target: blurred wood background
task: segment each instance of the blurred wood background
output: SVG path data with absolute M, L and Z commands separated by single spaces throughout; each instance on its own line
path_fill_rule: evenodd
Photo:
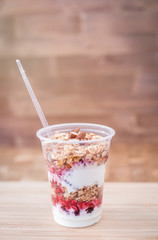
M 0 0 L 0 143 L 1 149 L 0 180 L 38 180 L 46 179 L 44 164 L 39 143 L 35 136 L 37 129 L 41 128 L 41 125 L 23 82 L 16 66 L 15 60 L 19 58 L 22 62 L 27 74 L 50 124 L 69 122 L 88 122 L 105 124 L 113 127 L 116 131 L 116 135 L 112 144 L 111 153 L 109 160 L 106 179 L 110 181 L 158 181 L 158 78 L 158 31 L 157 27 L 158 19 L 158 0 L 150 0 L 131 1 L 125 0 L 75 0 Z

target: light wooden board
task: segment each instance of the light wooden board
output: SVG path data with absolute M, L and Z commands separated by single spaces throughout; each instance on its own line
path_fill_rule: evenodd
M 5 240 L 42 239 L 46 240 L 49 239 L 59 239 L 63 240 L 70 239 L 97 239 L 113 239 L 131 239 L 148 239 L 153 240 L 158 239 L 158 183 L 106 183 L 104 189 L 104 203 L 102 220 L 98 223 L 90 227 L 79 229 L 68 228 L 60 226 L 54 222 L 51 211 L 51 204 L 49 188 L 49 184 L 46 182 L 0 182 L 0 239 Z

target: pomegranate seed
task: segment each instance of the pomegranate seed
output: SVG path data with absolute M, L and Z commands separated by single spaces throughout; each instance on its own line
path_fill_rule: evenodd
M 76 200 L 72 200 L 71 203 L 72 206 L 77 204 L 77 201 Z
M 73 206 L 71 207 L 75 210 L 74 211 L 75 216 L 79 215 L 80 211 L 78 207 L 77 206 Z
M 91 213 L 94 209 L 93 207 L 88 207 L 90 208 L 86 209 L 87 213 Z

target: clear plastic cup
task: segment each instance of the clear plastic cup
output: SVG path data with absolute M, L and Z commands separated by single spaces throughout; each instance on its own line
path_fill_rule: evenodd
M 104 185 L 105 167 L 109 151 L 111 139 L 115 135 L 115 131 L 111 128 L 103 125 L 83 123 L 69 123 L 67 124 L 62 124 L 54 125 L 41 129 L 37 131 L 37 136 L 41 141 L 44 156 L 47 166 L 48 174 L 48 178 L 51 186 L 52 208 L 54 219 L 58 224 L 68 227 L 84 227 L 89 226 L 97 222 L 101 219 L 102 207 L 103 189 Z M 50 137 L 56 132 L 70 132 L 76 128 L 80 128 L 80 131 L 84 131 L 88 133 L 94 133 L 103 137 L 99 139 L 87 140 L 68 140 L 63 141 L 59 139 L 55 140 Z

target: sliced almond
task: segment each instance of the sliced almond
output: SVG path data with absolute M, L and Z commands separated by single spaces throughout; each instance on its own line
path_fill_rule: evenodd
M 78 128 L 77 128 L 72 131 L 72 132 L 79 133 L 80 129 Z
M 76 139 L 82 140 L 83 139 L 86 137 L 86 132 L 81 132 L 77 135 Z
M 77 134 L 76 132 L 70 132 L 69 135 L 69 139 L 71 139 L 76 138 Z

